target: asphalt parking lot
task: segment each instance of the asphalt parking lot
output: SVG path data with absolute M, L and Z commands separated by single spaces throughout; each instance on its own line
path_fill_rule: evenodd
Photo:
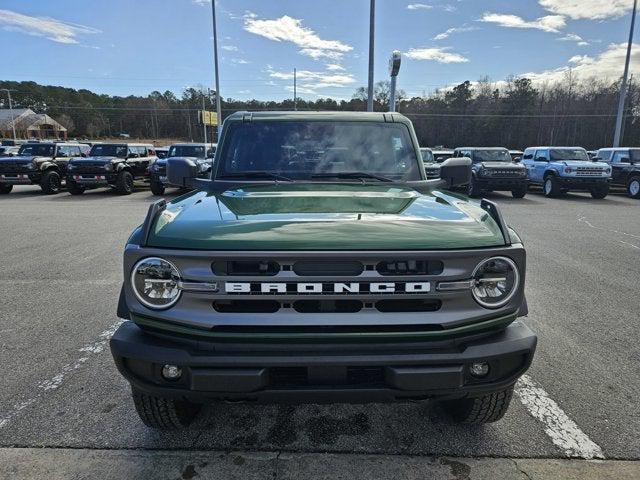
M 640 368 L 640 292 L 640 202 L 618 194 L 596 201 L 587 194 L 572 194 L 552 201 L 535 192 L 520 200 L 494 193 L 489 198 L 498 202 L 508 223 L 522 235 L 528 251 L 527 293 L 530 315 L 524 320 L 540 336 L 536 357 L 504 420 L 478 429 L 448 425 L 428 404 L 266 406 L 223 404 L 209 408 L 196 425 L 180 433 L 161 433 L 148 429 L 137 419 L 125 380 L 116 372 L 106 342 L 117 325 L 116 301 L 122 279 L 121 252 L 130 231 L 143 220 L 148 204 L 158 198 L 145 189 L 125 197 L 103 190 L 89 191 L 84 196 L 41 195 L 38 187 L 24 186 L 0 198 L 0 245 L 2 304 L 0 311 L 0 359 L 3 369 L 0 391 L 0 448 L 19 465 L 24 465 L 26 448 L 132 451 L 169 450 L 193 452 L 194 461 L 164 455 L 166 478 L 192 478 L 207 467 L 207 452 L 235 452 L 226 467 L 238 469 L 260 463 L 270 472 L 278 473 L 278 457 L 313 454 L 363 455 L 374 469 L 376 456 L 394 461 L 402 454 L 408 470 L 417 457 L 433 462 L 435 457 L 499 457 L 521 459 L 603 458 L 609 460 L 640 460 Z M 455 478 L 469 478 L 468 461 L 447 460 L 437 464 Z M 299 465 L 298 473 L 310 476 L 297 459 L 283 465 Z M 305 456 L 310 463 L 322 457 Z M 130 473 L 136 471 L 134 454 Z

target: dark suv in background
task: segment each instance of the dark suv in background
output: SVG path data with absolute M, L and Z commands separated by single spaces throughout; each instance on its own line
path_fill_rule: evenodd
M 26 184 L 35 184 L 40 186 L 43 192 L 47 194 L 54 194 L 59 192 L 70 161 L 85 155 L 85 146 L 77 143 L 48 142 L 44 143 L 26 143 L 20 146 L 16 156 L 0 158 L 0 194 L 6 194 L 12 191 L 13 185 Z
M 603 148 L 598 151 L 595 160 L 608 163 L 612 167 L 611 180 L 611 186 L 625 188 L 628 196 L 636 199 L 640 199 L 640 148 Z
M 179 144 L 174 144 L 169 147 L 167 157 L 159 159 L 150 166 L 150 184 L 151 190 L 154 195 L 163 195 L 168 184 L 166 175 L 167 159 L 180 157 L 190 159 L 196 164 L 199 177 L 205 177 L 210 174 L 216 148 L 216 144 L 194 143 L 183 143 Z
M 527 171 L 525 167 L 514 161 L 508 149 L 500 147 L 461 147 L 455 149 L 453 157 L 467 157 L 472 159 L 472 178 L 467 189 L 467 194 L 472 197 L 480 196 L 484 191 L 511 191 L 514 198 L 523 198 L 526 194 L 528 187 Z
M 70 193 L 74 195 L 82 194 L 88 188 L 111 187 L 121 194 L 132 194 L 134 187 L 134 180 L 149 181 L 149 166 L 157 160 L 153 146 L 149 144 L 111 144 L 103 143 L 93 145 L 87 158 L 75 159 L 69 163 L 67 175 L 67 186 Z

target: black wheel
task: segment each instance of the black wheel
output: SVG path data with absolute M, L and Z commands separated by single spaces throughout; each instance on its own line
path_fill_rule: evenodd
M 562 190 L 559 185 L 557 178 L 553 175 L 548 175 L 544 180 L 543 188 L 543 192 L 546 197 L 552 197 L 550 198 L 556 197 L 562 194 Z
M 202 405 L 189 402 L 148 395 L 133 388 L 132 393 L 135 407 L 138 414 L 143 423 L 152 428 L 167 430 L 174 430 L 184 428 L 191 424 L 201 409 Z
M 66 183 L 68 192 L 72 195 L 80 195 L 84 193 L 86 189 L 86 187 L 82 186 L 75 182 L 68 179 Z
M 595 199 L 603 199 L 608 195 L 609 191 L 609 185 L 604 185 L 606 186 L 602 186 L 591 188 L 590 190 L 591 196 Z
M 487 423 L 495 422 L 501 419 L 508 410 L 513 393 L 513 386 L 506 389 L 474 398 L 468 398 L 443 402 L 441 404 L 443 410 L 450 418 L 453 422 L 458 423 L 476 425 Z
M 527 192 L 527 185 L 525 185 L 517 188 L 511 191 L 513 197 L 516 198 L 524 198 Z
M 42 191 L 46 194 L 55 194 L 59 192 L 61 184 L 61 178 L 57 171 L 51 170 L 47 170 L 43 175 L 40 184 Z
M 627 183 L 627 195 L 632 198 L 636 199 L 640 199 L 640 177 L 635 176 L 629 179 Z
M 7 194 L 11 192 L 13 188 L 13 185 L 9 184 L 0 184 L 0 194 Z
M 134 184 L 134 180 L 132 174 L 128 171 L 124 170 L 119 173 L 116 180 L 116 189 L 120 194 L 127 195 L 131 194 L 133 192 Z
M 161 182 L 151 181 L 150 186 L 151 192 L 155 195 L 164 195 L 165 191 L 165 187 Z
M 477 186 L 475 181 L 473 177 L 472 178 L 467 188 L 467 195 L 470 197 L 478 197 L 480 196 L 482 192 L 481 191 Z

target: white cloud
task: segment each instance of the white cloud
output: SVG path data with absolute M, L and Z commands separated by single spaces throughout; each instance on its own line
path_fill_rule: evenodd
M 327 63 L 326 68 L 328 71 L 344 71 L 345 69 L 345 68 L 338 64 L 328 64 Z
M 466 57 L 454 52 L 450 52 L 450 47 L 444 48 L 412 48 L 404 54 L 409 58 L 416 60 L 422 60 L 435 61 L 439 63 L 464 63 L 469 61 Z
M 344 73 L 338 74 L 336 73 L 304 70 L 299 70 L 296 72 L 298 85 L 298 93 L 303 93 L 319 95 L 318 91 L 327 88 L 342 88 L 352 85 L 356 81 L 352 74 Z M 269 73 L 271 77 L 279 80 L 292 81 L 294 76 L 293 72 L 271 71 Z
M 506 28 L 536 29 L 548 32 L 558 33 L 560 29 L 566 26 L 566 22 L 564 17 L 560 15 L 550 15 L 538 18 L 531 21 L 527 21 L 520 17 L 515 15 L 492 13 L 486 13 L 481 17 L 480 21 L 488 23 L 493 23 Z
M 76 37 L 83 34 L 91 34 L 100 33 L 100 30 L 77 24 L 64 22 L 48 17 L 37 17 L 25 15 L 8 10 L 0 10 L 0 23 L 3 29 L 23 32 L 29 35 L 43 37 L 58 43 L 69 44 L 75 44 L 79 43 Z
M 599 19 L 620 17 L 632 9 L 632 2 L 629 0 L 539 0 L 539 4 L 544 8 L 549 11 L 556 14 L 567 16 L 573 19 Z
M 433 6 L 421 3 L 411 3 L 413 4 L 408 4 L 406 8 L 410 10 L 430 9 L 434 8 L 433 7 Z
M 230 63 L 242 65 L 252 63 L 244 59 L 238 58 L 233 58 L 230 61 L 232 62 Z
M 525 73 L 518 76 L 530 78 L 537 83 L 541 83 L 545 82 L 552 83 L 562 80 L 569 71 L 578 78 L 585 79 L 594 77 L 608 79 L 613 81 L 617 79 L 622 75 L 626 53 L 626 43 L 611 44 L 602 52 L 594 57 L 587 55 L 578 55 L 574 56 L 569 59 L 569 65 L 555 69 L 538 72 L 533 72 Z M 631 71 L 640 69 L 640 44 L 634 44 L 632 48 L 631 67 Z
M 466 32 L 478 30 L 478 27 L 466 26 L 460 27 L 453 27 L 446 30 L 446 31 L 439 34 L 434 37 L 433 40 L 442 40 L 447 38 L 453 34 Z
M 302 26 L 302 20 L 293 18 L 286 15 L 276 19 L 270 20 L 265 20 L 259 19 L 253 14 L 245 15 L 244 29 L 249 32 L 279 42 L 290 42 L 301 48 L 300 53 L 315 59 L 323 58 L 336 59 L 340 58 L 346 53 L 354 49 L 353 47 L 337 40 L 327 40 L 320 38 L 312 29 Z
M 238 47 L 231 45 L 225 45 L 221 47 L 222 50 L 229 51 L 237 51 L 239 50 Z
M 586 46 L 590 44 L 586 41 L 580 36 L 574 33 L 569 33 L 561 37 L 557 38 L 557 40 L 562 41 L 571 41 L 576 42 L 578 46 Z

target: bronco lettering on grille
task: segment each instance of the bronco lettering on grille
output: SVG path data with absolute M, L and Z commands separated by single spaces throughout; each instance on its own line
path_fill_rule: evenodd
M 225 282 L 225 290 L 226 294 L 261 294 L 265 295 L 274 294 L 377 294 L 410 293 L 414 294 L 431 292 L 431 282 L 377 282 L 365 283 L 357 282 L 337 283 L 307 282 L 303 283 L 281 282 Z

